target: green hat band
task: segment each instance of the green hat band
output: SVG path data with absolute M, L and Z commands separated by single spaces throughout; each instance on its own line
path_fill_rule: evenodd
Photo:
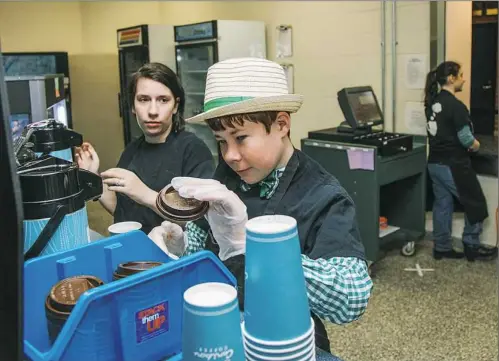
M 238 96 L 234 97 L 225 97 L 211 100 L 204 104 L 204 112 L 205 112 L 224 106 L 236 103 L 247 100 L 253 99 L 253 97 L 241 96 Z

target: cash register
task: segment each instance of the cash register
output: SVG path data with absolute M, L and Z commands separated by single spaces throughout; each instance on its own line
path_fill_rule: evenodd
M 416 242 L 425 236 L 426 171 L 427 143 L 427 136 L 384 132 L 384 118 L 373 89 L 368 86 L 341 89 L 337 94 L 338 100 L 345 119 L 338 127 L 311 131 L 307 138 L 301 139 L 301 150 L 319 164 L 337 179 L 350 196 L 356 207 L 355 214 L 367 261 L 374 262 L 380 260 L 386 250 L 400 245 L 402 254 L 406 256 L 414 255 Z
M 344 116 L 345 120 L 337 127 L 311 131 L 308 135 L 309 139 L 349 143 L 376 146 L 381 156 L 388 156 L 403 152 L 407 152 L 413 150 L 413 136 L 408 134 L 392 133 L 383 131 L 384 125 L 384 117 L 374 92 L 371 86 L 343 88 L 337 94 L 339 104 Z M 374 129 L 381 126 L 381 130 Z

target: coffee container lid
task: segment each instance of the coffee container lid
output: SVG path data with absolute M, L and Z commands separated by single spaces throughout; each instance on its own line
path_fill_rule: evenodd
M 178 193 L 170 184 L 163 189 L 159 193 L 156 200 L 156 206 L 164 218 L 173 222 L 183 222 L 196 220 L 204 216 L 209 207 L 209 203 L 190 198 L 183 198 Z
M 79 168 L 77 164 L 69 161 L 48 155 L 45 155 L 19 166 L 17 170 L 21 186 L 25 219 L 33 219 L 50 218 L 54 213 L 57 206 L 64 205 L 68 207 L 68 213 L 71 213 L 84 207 L 86 201 L 93 199 L 97 199 L 102 193 L 102 180 L 98 175 Z
M 83 293 L 93 288 L 103 285 L 103 281 L 96 277 L 87 275 L 81 275 L 64 279 L 53 286 L 48 295 L 46 301 L 46 308 L 56 314 L 69 314 Z
M 115 273 L 119 276 L 127 276 L 141 272 L 161 265 L 164 263 L 152 261 L 133 261 L 131 262 L 123 263 L 119 264 Z

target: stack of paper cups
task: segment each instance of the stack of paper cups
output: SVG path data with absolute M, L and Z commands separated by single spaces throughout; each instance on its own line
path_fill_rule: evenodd
M 250 361 L 306 361 L 315 359 L 315 341 L 314 324 L 310 314 L 305 281 L 301 260 L 301 253 L 296 220 L 291 217 L 279 215 L 272 215 L 253 218 L 246 223 L 246 259 L 245 304 L 244 321 L 242 325 L 242 329 L 246 359 Z

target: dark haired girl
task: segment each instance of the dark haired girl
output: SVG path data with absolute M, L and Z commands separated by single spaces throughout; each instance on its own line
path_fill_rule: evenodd
M 455 62 L 447 61 L 442 63 L 427 75 L 424 101 L 429 141 L 428 171 L 431 178 L 434 196 L 433 213 L 433 225 L 434 245 L 433 254 L 435 259 L 450 258 L 461 258 L 465 256 L 469 261 L 491 259 L 497 257 L 497 247 L 492 248 L 482 245 L 479 238 L 482 231 L 482 223 L 488 216 L 486 200 L 476 174 L 471 165 L 470 154 L 478 151 L 480 144 L 473 134 L 473 127 L 467 107 L 455 97 L 455 93 L 460 92 L 464 84 L 463 73 L 460 65 Z M 465 225 L 462 237 L 464 248 L 464 253 L 458 252 L 453 249 L 452 238 L 452 221 L 454 197 L 463 205 L 465 216 Z
M 214 166 L 212 154 L 204 142 L 191 133 L 184 131 L 184 124 L 183 114 L 185 102 L 184 91 L 176 74 L 168 67 L 159 63 L 150 63 L 145 65 L 132 75 L 129 90 L 130 103 L 143 135 L 133 141 L 125 148 L 116 167 L 101 173 L 105 186 L 100 202 L 107 211 L 114 216 L 114 222 L 135 221 L 142 223 L 142 230 L 148 234 L 153 227 L 160 225 L 163 220 L 157 213 L 156 198 L 159 191 L 171 182 L 172 178 L 180 176 L 211 178 L 214 170 Z M 86 142 L 77 153 L 79 167 L 99 173 L 99 158 L 93 147 Z

